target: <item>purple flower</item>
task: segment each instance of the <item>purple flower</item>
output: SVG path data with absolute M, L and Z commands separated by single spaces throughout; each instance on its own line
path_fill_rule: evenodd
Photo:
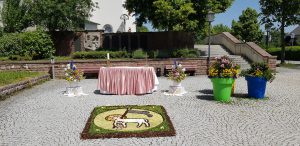
M 221 64 L 221 68 L 224 68 L 224 64 Z

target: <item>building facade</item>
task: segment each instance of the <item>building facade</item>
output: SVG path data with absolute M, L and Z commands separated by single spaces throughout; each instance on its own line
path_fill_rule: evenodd
M 91 21 L 100 24 L 97 28 L 99 29 L 103 29 L 105 34 L 106 33 L 127 32 L 136 32 L 135 16 L 132 15 L 134 14 L 129 14 L 128 12 L 123 6 L 126 0 L 93 0 L 93 1 L 98 7 L 93 9 L 95 10 L 91 12 L 92 16 L 88 19 Z

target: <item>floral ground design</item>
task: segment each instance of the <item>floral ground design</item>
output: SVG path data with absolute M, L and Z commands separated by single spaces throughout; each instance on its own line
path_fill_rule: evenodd
M 164 107 L 157 105 L 126 105 L 124 106 L 101 106 L 94 108 L 81 135 L 81 139 L 113 138 L 138 137 L 158 137 L 175 136 L 176 133 L 172 124 L 168 116 Z

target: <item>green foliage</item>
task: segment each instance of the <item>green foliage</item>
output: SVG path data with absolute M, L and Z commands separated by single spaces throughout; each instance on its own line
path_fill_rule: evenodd
M 232 23 L 232 27 L 233 35 L 235 35 L 238 39 L 243 40 L 244 40 L 247 42 L 260 42 L 262 38 L 263 35 L 261 29 L 260 31 L 260 26 L 257 19 L 258 18 L 258 14 L 255 9 L 249 8 L 248 8 L 242 12 L 242 14 L 237 22 L 233 20 Z
M 199 52 L 195 49 L 189 49 L 186 48 L 182 49 L 178 49 L 172 52 L 172 57 L 179 58 L 196 58 L 200 56 Z
M 64 31 L 67 30 L 72 31 L 77 30 L 81 28 L 83 28 L 86 18 L 90 16 L 90 12 L 95 5 L 94 4 L 91 0 L 70 0 L 66 1 L 54 0 L 38 0 L 36 1 L 30 1 L 28 2 L 31 7 L 30 11 L 33 18 L 35 24 L 38 25 L 42 26 L 46 28 L 50 31 L 60 30 Z
M 274 26 L 274 24 L 279 24 L 281 40 L 281 63 L 285 63 L 285 44 L 284 40 L 285 34 L 285 27 L 296 24 L 300 24 L 299 14 L 300 16 L 300 0 L 260 0 L 261 9 L 262 13 L 262 23 L 266 24 L 270 26 Z
M 246 70 L 242 70 L 241 74 L 239 75 L 244 76 L 249 76 L 265 78 L 268 81 L 273 82 L 271 81 L 275 78 L 275 74 L 274 73 L 269 67 L 266 63 L 262 62 L 260 63 L 253 63 L 251 64 L 251 68 Z
M 130 12 L 133 12 L 140 17 L 137 18 L 137 25 L 140 26 L 148 21 L 152 23 L 154 28 L 158 29 L 171 30 L 178 30 L 198 32 L 203 31 L 205 27 L 206 21 L 206 16 L 209 10 L 219 13 L 223 12 L 232 4 L 233 0 L 204 0 L 206 1 L 200 0 L 188 0 L 184 1 L 180 0 L 126 0 L 124 7 Z
M 285 59 L 290 60 L 300 61 L 300 46 L 289 46 L 291 47 L 287 47 L 285 51 L 286 54 Z M 281 59 L 281 48 L 270 48 L 266 51 L 269 51 L 267 52 L 274 56 L 277 56 L 277 59 Z
M 141 49 L 137 49 L 139 50 L 135 50 L 132 55 L 132 58 L 137 59 L 145 59 L 146 57 L 146 52 L 145 52 Z
M 5 56 L 17 55 L 25 57 L 25 58 L 32 57 L 33 60 L 40 59 L 49 58 L 54 52 L 53 44 L 50 37 L 47 33 L 40 31 L 33 31 L 35 32 L 14 33 L 5 34 L 4 36 L 0 37 L 0 56 Z M 12 56 L 12 58 L 14 58 L 18 59 L 18 57 L 14 57 Z
M 10 57 L 9 55 L 9 60 L 21 61 L 28 60 L 32 60 L 32 57 L 28 56 L 12 55 Z
M 36 77 L 44 74 L 46 73 L 37 72 L 21 71 L 1 71 L 0 74 L 0 86 L 2 86 L 18 82 L 23 80 L 26 79 L 33 77 Z
M 218 25 L 214 25 L 212 29 L 212 34 L 218 34 L 224 32 L 231 32 L 231 30 L 228 26 L 221 24 L 216 24 Z
M 32 18 L 30 13 L 29 12 L 30 7 L 27 2 L 29 1 L 27 0 L 5 0 L 3 4 L 3 8 L 1 12 L 1 16 L 4 28 L 4 31 L 8 33 L 16 32 L 20 32 L 28 27 L 32 25 Z
M 111 54 L 110 55 L 110 58 L 128 58 L 129 56 L 127 52 L 125 51 L 117 51 L 113 52 L 109 51 L 91 51 L 87 52 L 76 52 L 72 54 L 72 58 L 75 59 L 106 59 L 107 57 L 107 53 Z
M 149 32 L 148 28 L 144 26 L 138 26 L 137 28 L 137 32 Z

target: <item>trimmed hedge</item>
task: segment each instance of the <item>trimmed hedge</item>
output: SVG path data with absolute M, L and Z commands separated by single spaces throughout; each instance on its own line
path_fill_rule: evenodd
M 288 46 L 290 47 L 286 47 L 285 54 L 285 59 L 288 60 L 293 60 L 300 61 L 300 46 Z M 277 56 L 277 59 L 280 60 L 281 58 L 281 48 L 270 48 L 266 51 L 268 52 L 272 55 Z
M 15 58 L 17 57 L 13 55 L 22 56 L 19 58 L 31 58 L 35 60 L 39 59 L 50 58 L 55 51 L 53 43 L 50 36 L 46 32 L 40 31 L 32 31 L 34 32 L 13 33 L 4 34 L 0 39 L 0 56 L 4 57 L 13 56 L 10 58 Z
M 114 51 L 116 52 L 108 51 L 91 51 L 87 52 L 76 52 L 72 54 L 72 58 L 75 59 L 106 59 L 107 57 L 107 53 L 111 54 L 110 55 L 110 58 L 128 58 L 130 57 L 128 53 L 125 51 Z

